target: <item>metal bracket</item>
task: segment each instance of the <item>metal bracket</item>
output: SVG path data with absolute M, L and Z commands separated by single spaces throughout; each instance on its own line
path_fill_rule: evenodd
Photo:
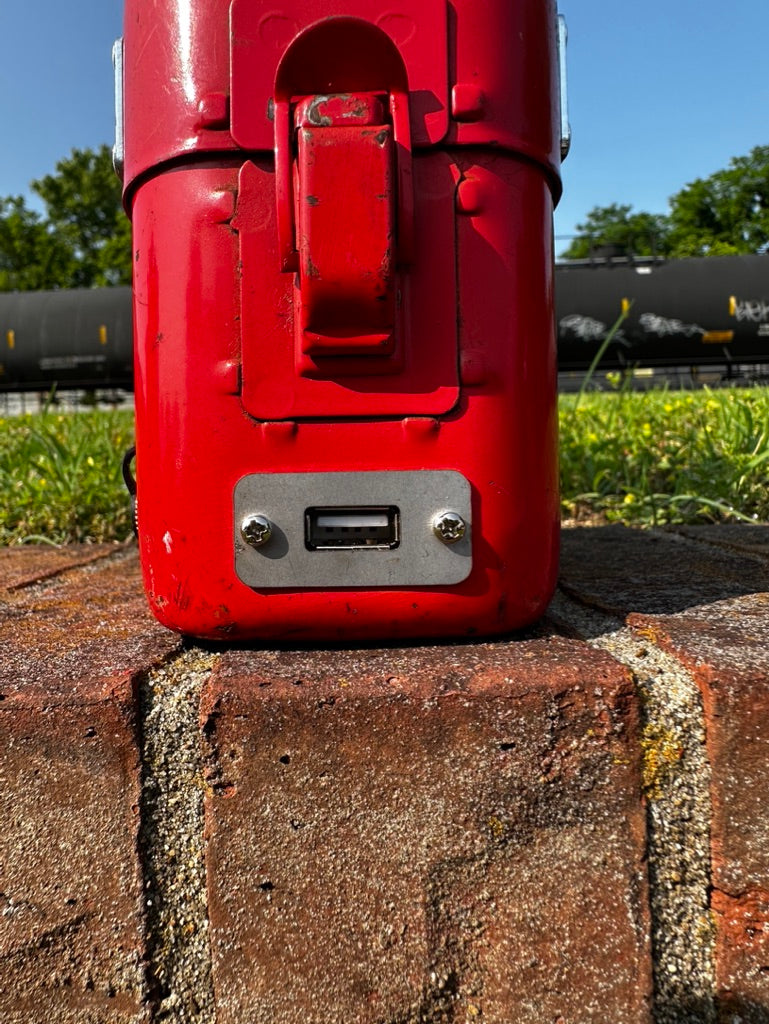
M 465 580 L 472 570 L 472 523 L 470 483 L 459 473 L 451 470 L 417 471 L 277 473 L 253 474 L 242 478 L 234 488 L 233 531 L 236 574 L 242 582 L 257 589 L 342 588 L 362 588 L 453 585 Z M 397 546 L 368 546 L 313 549 L 306 544 L 306 512 L 319 506 L 326 510 L 367 510 L 373 507 L 397 509 L 399 526 Z M 465 532 L 454 542 L 442 541 L 435 531 L 435 521 L 450 511 L 465 521 Z M 269 541 L 254 548 L 241 533 L 242 523 L 255 517 L 266 517 L 271 529 Z
M 124 172 L 124 156 L 125 144 L 124 139 L 125 135 L 124 130 L 124 46 L 122 37 L 114 42 L 112 50 L 112 58 L 114 73 L 115 105 L 115 140 L 112 153 L 113 157 L 113 166 L 118 177 L 122 180 Z
M 566 56 L 568 33 L 565 16 L 558 14 L 558 48 L 560 99 L 560 151 L 561 159 L 565 159 L 569 152 L 571 144 L 571 130 L 568 112 L 568 90 Z

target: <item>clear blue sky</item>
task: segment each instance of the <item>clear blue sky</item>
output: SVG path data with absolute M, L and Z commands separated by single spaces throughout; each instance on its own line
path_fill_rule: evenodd
M 556 216 L 556 234 L 569 235 L 592 207 L 617 202 L 653 212 L 666 212 L 668 198 L 690 181 L 725 167 L 730 158 L 769 142 L 769 0 L 559 0 L 569 25 L 570 110 L 574 142 L 564 169 L 565 194 Z M 122 0 L 0 0 L 0 121 L 3 143 L 0 159 L 0 196 L 28 193 L 28 182 L 53 170 L 57 161 L 73 149 L 113 142 L 111 43 L 121 32 Z
M 668 212 L 668 198 L 688 183 L 726 167 L 732 157 L 747 154 L 754 146 L 769 145 L 769 0 L 560 0 L 559 8 L 569 25 L 569 90 L 573 145 L 564 167 L 564 196 L 556 216 L 556 234 L 569 235 L 590 209 L 615 202 L 632 204 L 635 209 L 658 213 Z

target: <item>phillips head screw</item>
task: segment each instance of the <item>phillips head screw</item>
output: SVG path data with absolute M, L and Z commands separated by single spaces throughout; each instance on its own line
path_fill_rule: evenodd
M 465 535 L 467 530 L 467 526 L 463 518 L 457 513 L 453 511 L 445 511 L 435 516 L 432 523 L 433 532 L 440 541 L 448 545 L 456 543 L 461 540 Z
M 243 538 L 251 547 L 258 548 L 264 546 L 270 539 L 272 535 L 273 529 L 269 519 L 262 515 L 254 514 L 249 514 L 244 517 L 241 523 L 240 531 Z

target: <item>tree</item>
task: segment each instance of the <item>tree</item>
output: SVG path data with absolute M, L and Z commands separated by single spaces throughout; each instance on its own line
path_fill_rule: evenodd
M 130 225 L 121 208 L 121 186 L 113 171 L 109 147 L 103 146 L 97 151 L 76 149 L 56 165 L 56 172 L 32 183 L 31 187 L 43 201 L 45 208 L 43 216 L 28 208 L 22 197 L 0 198 L 0 291 L 85 287 L 131 283 L 131 250 Z
M 131 253 L 130 228 L 121 206 L 121 186 L 113 170 L 111 150 L 103 144 L 98 151 L 74 149 L 69 157 L 57 162 L 56 173 L 32 182 L 32 188 L 44 202 L 50 229 L 68 245 L 73 257 L 72 278 L 68 286 L 88 286 L 131 283 Z
M 577 225 L 578 235 L 563 254 L 565 258 L 578 259 L 587 258 L 597 250 L 606 246 L 616 247 L 629 254 L 640 256 L 665 255 L 668 249 L 668 222 L 665 216 L 643 212 L 631 213 L 632 205 L 620 205 L 615 203 L 605 207 L 594 207 L 588 214 L 585 223 Z
M 26 208 L 22 197 L 11 197 L 0 200 L 0 291 L 45 289 L 56 287 L 69 276 L 70 254 L 67 248 L 55 235 L 50 232 L 38 214 Z
M 728 167 L 704 179 L 695 179 L 671 198 L 669 215 L 631 213 L 632 206 L 613 204 L 591 210 L 584 224 L 577 225 L 578 235 L 562 255 L 567 258 L 586 258 L 597 248 L 609 245 L 620 246 L 636 256 L 656 254 L 674 257 L 712 256 L 763 252 L 769 250 L 769 146 L 756 147 L 746 156 L 733 158 Z
M 732 158 L 728 168 L 703 179 L 697 179 L 672 197 L 669 221 L 671 254 L 680 257 L 754 253 L 766 250 L 769 245 L 769 146 L 755 147 L 747 156 Z

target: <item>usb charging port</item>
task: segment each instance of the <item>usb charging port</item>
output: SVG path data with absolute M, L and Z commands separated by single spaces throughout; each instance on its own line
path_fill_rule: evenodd
M 368 549 L 392 549 L 398 547 L 400 540 L 400 514 L 398 508 L 391 506 L 359 507 L 313 507 L 305 510 L 305 543 L 309 550 L 370 548 Z

